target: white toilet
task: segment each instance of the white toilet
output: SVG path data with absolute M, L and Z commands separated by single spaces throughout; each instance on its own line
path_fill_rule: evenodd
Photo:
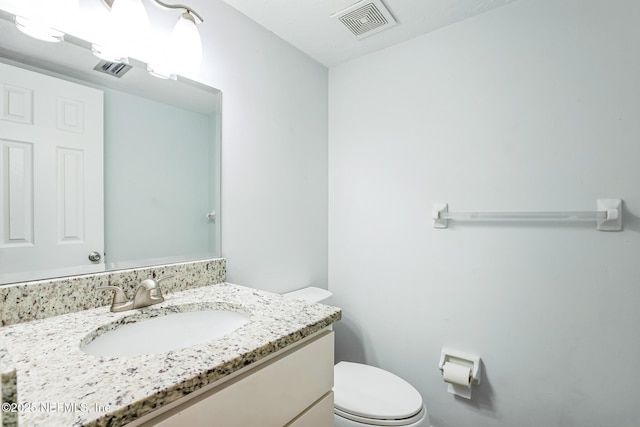
M 383 426 L 430 427 L 429 417 L 421 396 L 416 389 L 403 379 L 389 372 L 372 366 L 356 363 L 342 361 L 334 366 L 334 419 L 335 427 L 360 427 Z M 311 303 L 324 302 L 332 295 L 329 291 L 314 287 L 309 287 L 284 294 L 286 298 L 303 300 Z

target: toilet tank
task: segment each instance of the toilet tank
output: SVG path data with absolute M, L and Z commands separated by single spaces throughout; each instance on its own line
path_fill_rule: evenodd
M 327 290 L 316 287 L 307 287 L 301 289 L 283 294 L 285 298 L 300 300 L 311 303 L 326 303 L 328 299 L 332 296 L 332 293 Z

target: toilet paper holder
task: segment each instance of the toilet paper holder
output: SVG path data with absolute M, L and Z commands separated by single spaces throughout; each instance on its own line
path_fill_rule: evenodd
M 440 358 L 439 365 L 440 372 L 444 374 L 444 367 L 445 363 L 452 363 L 470 368 L 472 383 L 476 385 L 480 384 L 481 376 L 481 358 L 476 355 L 443 347 Z

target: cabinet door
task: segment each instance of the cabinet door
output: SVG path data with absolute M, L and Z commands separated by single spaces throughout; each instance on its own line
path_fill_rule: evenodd
M 308 343 L 260 366 L 214 389 L 211 394 L 200 396 L 159 418 L 166 418 L 159 422 L 152 420 L 153 425 L 161 427 L 280 427 L 285 426 L 329 393 L 333 386 L 333 370 L 334 332 L 327 332 Z M 333 413 L 332 406 L 325 403 L 315 411 L 324 409 Z M 314 414 L 310 417 L 321 419 L 322 415 Z

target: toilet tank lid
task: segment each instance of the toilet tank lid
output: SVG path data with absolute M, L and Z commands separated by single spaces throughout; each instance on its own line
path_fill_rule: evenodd
M 387 371 L 368 365 L 343 361 L 334 366 L 334 404 L 336 408 L 347 413 L 366 418 L 377 420 L 397 420 L 412 417 L 422 410 L 423 402 L 421 395 L 413 386 L 401 378 Z
M 327 299 L 333 295 L 330 291 L 316 287 L 307 287 L 298 290 L 283 294 L 284 297 L 291 299 L 302 300 L 311 303 L 316 303 L 321 302 Z

